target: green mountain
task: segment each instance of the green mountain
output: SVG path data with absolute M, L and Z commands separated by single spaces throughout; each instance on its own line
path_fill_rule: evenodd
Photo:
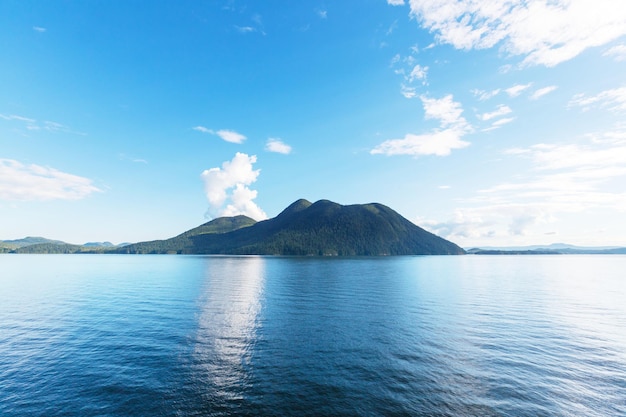
M 58 254 L 81 253 L 104 253 L 107 249 L 111 249 L 117 247 L 121 247 L 121 245 L 116 246 L 109 242 L 92 242 L 81 245 L 70 244 L 62 241 L 49 239 L 40 237 L 28 237 L 21 239 L 0 241 L 0 253 L 44 254 Z
M 52 243 L 38 243 L 21 247 L 11 251 L 11 253 L 30 254 L 61 254 L 84 253 L 101 253 L 103 249 L 97 250 L 94 248 L 88 248 L 83 246 L 70 244 L 61 242 L 62 243 Z
M 209 253 L 198 251 L 198 242 L 204 235 L 221 235 L 256 224 L 255 220 L 243 215 L 232 217 L 224 217 L 215 219 L 167 240 L 159 240 L 126 245 L 110 251 L 114 253 L 173 253 L 171 254 L 180 253 L 190 254 L 199 253 Z
M 10 247 L 17 248 L 38 244 L 65 244 L 65 242 L 54 240 L 49 239 L 41 237 L 29 237 L 31 236 L 25 238 L 13 240 L 8 240 L 0 241 L 3 244 Z
M 133 244 L 111 251 L 115 253 L 152 253 L 294 255 L 331 256 L 423 255 L 448 255 L 466 253 L 460 247 L 415 225 L 388 207 L 377 203 L 345 206 L 326 200 L 321 200 L 313 204 L 302 199 L 293 203 L 275 218 L 258 222 L 244 216 L 219 218 L 170 239 Z

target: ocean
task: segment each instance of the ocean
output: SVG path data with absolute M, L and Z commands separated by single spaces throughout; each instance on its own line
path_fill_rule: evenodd
M 626 416 L 626 255 L 471 256 L 423 256 L 367 258 L 328 258 L 135 255 L 0 255 L 0 416 L 225 416 L 229 415 L 352 416 Z

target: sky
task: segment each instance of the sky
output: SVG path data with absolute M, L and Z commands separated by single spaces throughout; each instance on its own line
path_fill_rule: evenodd
M 75 243 L 106 241 L 117 243 L 169 238 L 220 216 L 244 214 L 259 220 L 275 216 L 297 199 L 327 199 L 342 204 L 383 203 L 423 228 L 465 247 L 566 243 L 585 246 L 626 246 L 626 4 L 613 0 L 269 0 L 147 1 L 131 0 L 58 1 L 5 0 L 0 3 L 0 240 L 39 236 Z

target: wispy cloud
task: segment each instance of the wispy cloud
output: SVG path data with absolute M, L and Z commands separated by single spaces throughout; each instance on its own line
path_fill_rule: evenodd
M 119 159 L 125 161 L 129 161 L 135 163 L 148 164 L 148 161 L 142 158 L 139 158 L 127 155 L 123 153 L 121 154 L 119 154 Z
M 203 126 L 196 126 L 191 129 L 204 133 L 208 133 L 212 134 L 214 133 L 213 130 L 207 128 Z
M 403 0 L 387 0 L 387 2 L 389 5 L 396 6 L 401 6 L 405 4 L 405 1 Z
M 409 82 L 413 82 L 417 80 L 421 81 L 424 84 L 426 84 L 426 80 L 427 74 L 429 68 L 426 66 L 422 66 L 418 64 L 413 68 L 408 76 L 408 80 Z
M 471 90 L 472 94 L 477 97 L 479 101 L 485 101 L 497 96 L 501 93 L 506 93 L 509 97 L 514 98 L 519 96 L 523 92 L 531 87 L 534 83 L 529 83 L 525 84 L 517 84 L 505 89 L 500 88 L 491 90 L 487 90 L 475 89 Z
M 281 139 L 277 138 L 269 138 L 266 143 L 265 150 L 271 152 L 283 154 L 290 154 L 292 150 L 292 147 L 284 143 Z
M 411 87 L 404 84 L 401 84 L 401 93 L 404 97 L 409 99 L 413 98 L 417 96 L 416 88 L 415 87 Z
M 244 34 L 255 33 L 259 33 L 263 35 L 266 35 L 264 28 L 262 16 L 258 14 L 251 15 L 251 24 L 245 25 L 234 25 L 235 30 L 236 30 L 240 33 Z
M 257 160 L 255 155 L 250 156 L 244 153 L 236 153 L 232 160 L 224 162 L 221 167 L 211 168 L 202 172 L 201 177 L 204 183 L 205 192 L 209 205 L 206 216 L 211 218 L 225 216 L 245 215 L 258 220 L 266 219 L 267 215 L 263 211 L 253 200 L 257 197 L 257 191 L 249 188 L 258 178 L 260 170 L 254 170 L 253 166 Z
M 420 22 L 423 27 L 435 33 L 438 42 L 452 45 L 456 48 L 466 50 L 491 48 L 499 44 L 504 51 L 512 55 L 524 56 L 522 65 L 542 65 L 551 67 L 575 57 L 588 48 L 604 45 L 626 34 L 626 7 L 615 7 L 614 0 L 531 1 L 526 0 L 496 1 L 487 2 L 478 0 L 470 0 L 461 2 L 457 0 L 410 0 L 411 14 Z
M 24 124 L 26 129 L 30 131 L 40 131 L 57 132 L 68 133 L 85 136 L 87 134 L 82 132 L 72 130 L 71 128 L 60 123 L 51 121 L 39 121 L 35 119 L 17 115 L 8 115 L 0 114 L 0 119 L 11 121 L 15 121 Z
M 501 104 L 498 107 L 495 111 L 491 112 L 484 113 L 481 115 L 479 115 L 479 118 L 484 121 L 486 121 L 512 113 L 512 109 L 510 107 Z
M 41 33 L 46 32 L 47 29 L 43 27 L 35 26 L 34 25 L 32 29 L 37 32 Z
M 510 123 L 516 119 L 513 117 L 509 118 L 504 118 L 497 120 L 493 122 L 492 126 L 497 127 L 503 126 L 504 125 Z
M 223 129 L 215 131 L 211 129 L 207 128 L 203 126 L 196 126 L 192 128 L 192 129 L 200 132 L 215 135 L 228 142 L 240 144 L 244 142 L 247 138 L 243 135 L 233 130 Z
M 234 25 L 235 29 L 239 32 L 245 34 L 245 33 L 249 33 L 256 32 L 257 30 L 256 28 L 249 26 L 240 26 Z
M 604 55 L 602 56 L 607 56 L 612 57 L 618 62 L 626 60 L 626 45 L 622 44 L 618 45 L 616 45 L 610 48 L 602 54 Z
M 532 86 L 532 82 L 527 84 L 518 84 L 508 88 L 504 90 L 511 98 L 519 96 L 522 92 L 526 90 Z
M 502 90 L 500 89 L 496 89 L 489 91 L 482 90 L 478 89 L 475 89 L 471 91 L 480 101 L 484 101 L 489 99 L 499 94 Z
M 589 136 L 578 143 L 541 143 L 528 147 L 507 149 L 503 156 L 529 161 L 530 169 L 512 181 L 504 181 L 478 191 L 476 195 L 460 202 L 463 206 L 457 209 L 451 219 L 441 222 L 424 222 L 430 230 L 447 238 L 462 241 L 481 239 L 508 238 L 528 234 L 537 226 L 542 226 L 534 232 L 544 234 L 544 227 L 566 213 L 578 213 L 596 209 L 610 212 L 626 214 L 626 187 L 604 187 L 608 183 L 623 182 L 626 177 L 626 130 L 619 129 Z
M 536 100 L 556 90 L 559 87 L 552 85 L 554 86 L 549 86 L 542 88 L 536 90 L 530 97 L 531 100 Z
M 327 19 L 327 10 L 321 9 L 317 9 L 316 12 L 317 15 L 322 19 Z
M 394 73 L 402 76 L 403 82 L 401 85 L 401 93 L 407 98 L 413 98 L 417 96 L 415 84 L 418 83 L 423 86 L 428 86 L 428 75 L 429 67 L 418 64 L 416 59 L 413 55 L 420 53 L 417 45 L 414 45 L 409 48 L 410 53 L 404 57 L 399 54 L 393 56 L 390 63 L 390 67 L 394 69 Z
M 53 168 L 32 164 L 27 165 L 15 160 L 7 159 L 0 159 L 0 200 L 19 201 L 75 200 L 82 199 L 95 192 L 101 192 L 102 190 L 93 185 L 93 180 L 57 170 Z
M 17 115 L 8 115 L 0 114 L 0 118 L 5 119 L 3 120 L 14 121 L 12 120 L 18 121 L 25 122 L 29 124 L 33 124 L 37 122 L 35 121 L 37 120 Z
M 414 156 L 429 155 L 445 156 L 450 154 L 452 150 L 467 147 L 470 143 L 460 139 L 472 129 L 462 115 L 463 110 L 460 103 L 454 101 L 452 95 L 448 95 L 440 99 L 434 99 L 423 96 L 421 98 L 425 113 L 425 118 L 439 120 L 440 128 L 427 133 L 419 134 L 406 134 L 404 138 L 387 140 L 380 144 L 370 151 L 371 154 L 398 155 L 410 155 Z
M 606 90 L 595 95 L 578 94 L 573 97 L 568 104 L 568 107 L 582 107 L 583 111 L 586 111 L 594 107 L 605 108 L 614 112 L 622 112 L 626 111 L 626 87 L 619 88 Z

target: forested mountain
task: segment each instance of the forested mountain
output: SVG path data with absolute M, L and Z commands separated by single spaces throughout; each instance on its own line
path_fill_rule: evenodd
M 298 200 L 273 219 L 257 222 L 244 216 L 217 219 L 170 239 L 139 243 L 115 249 L 113 253 L 168 253 L 191 254 L 249 254 L 272 255 L 353 256 L 460 254 L 466 253 L 460 247 L 415 225 L 388 207 L 377 203 L 345 206 L 326 200 L 321 200 L 313 204 L 305 200 Z

